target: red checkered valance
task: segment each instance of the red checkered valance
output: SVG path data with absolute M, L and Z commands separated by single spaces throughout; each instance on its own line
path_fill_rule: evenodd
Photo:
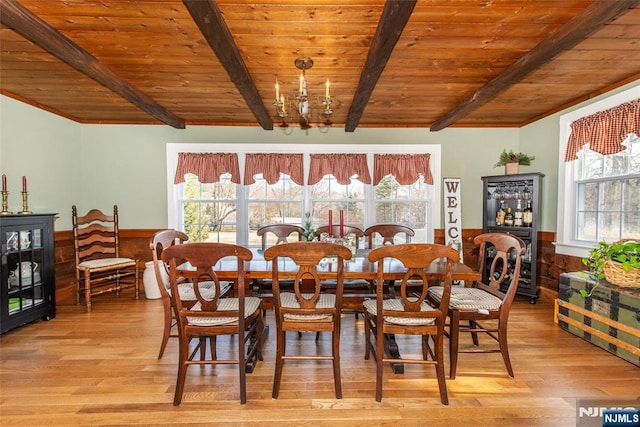
M 373 184 L 377 186 L 383 178 L 388 175 L 393 175 L 398 183 L 402 185 L 407 185 L 415 183 L 422 175 L 426 184 L 433 184 L 433 179 L 429 164 L 431 154 L 374 154 L 374 179 Z
M 308 184 L 313 185 L 317 183 L 327 174 L 332 174 L 340 185 L 348 185 L 351 181 L 351 177 L 356 176 L 356 179 L 365 184 L 371 184 L 371 178 L 367 163 L 366 154 L 310 154 L 310 168 L 308 178 Z
M 197 176 L 200 183 L 212 183 L 219 182 L 221 174 L 228 173 L 232 174 L 231 182 L 239 184 L 240 180 L 238 157 L 236 153 L 186 153 L 182 152 L 178 154 L 178 159 L 174 183 L 177 184 L 185 182 L 184 174 L 191 173 Z
M 256 153 L 254 154 L 246 154 L 245 161 L 244 184 L 249 185 L 255 183 L 254 175 L 262 173 L 263 177 L 268 184 L 272 185 L 279 181 L 281 173 L 289 175 L 292 181 L 299 185 L 303 185 L 303 154 L 261 153 Z
M 568 141 L 565 156 L 565 162 L 576 160 L 578 152 L 588 143 L 591 150 L 604 155 L 614 154 L 627 149 L 621 144 L 631 133 L 640 135 L 640 98 L 606 110 L 578 119 L 571 123 L 571 131 Z

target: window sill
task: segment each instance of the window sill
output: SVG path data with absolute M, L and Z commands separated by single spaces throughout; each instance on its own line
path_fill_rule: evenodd
M 593 248 L 594 245 L 592 243 L 582 242 L 569 242 L 571 243 L 553 242 L 556 249 L 556 254 L 572 256 L 582 258 L 588 256 L 589 250 Z

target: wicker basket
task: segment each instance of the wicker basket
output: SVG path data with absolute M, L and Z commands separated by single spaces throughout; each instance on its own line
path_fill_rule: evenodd
M 629 272 L 624 271 L 620 263 L 609 260 L 608 259 L 603 265 L 604 274 L 607 281 L 615 285 L 626 287 L 640 287 L 640 269 L 635 268 L 631 268 Z
M 610 260 L 606 260 L 603 265 L 603 270 L 605 278 L 608 282 L 618 286 L 627 287 L 640 288 L 640 269 L 632 267 L 628 272 L 623 269 L 621 263 Z M 612 244 L 623 243 L 629 241 L 636 241 L 632 239 L 624 239 Z

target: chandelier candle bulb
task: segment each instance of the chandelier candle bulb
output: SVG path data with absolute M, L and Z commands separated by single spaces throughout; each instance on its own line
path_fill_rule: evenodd
M 313 60 L 308 57 L 299 57 L 294 62 L 295 67 L 301 70 L 297 87 L 294 91 L 288 98 L 291 103 L 296 102 L 289 109 L 299 123 L 301 129 L 308 129 L 312 127 L 311 122 L 314 116 L 323 118 L 320 125 L 327 127 L 332 125 L 330 118 L 333 113 L 331 106 L 332 102 L 330 88 L 331 84 L 328 78 L 325 81 L 325 88 L 324 97 L 318 95 L 313 98 L 309 98 L 308 85 L 306 78 L 306 71 L 313 67 Z M 279 80 L 276 74 L 275 89 L 276 100 L 273 104 L 276 108 L 276 114 L 281 120 L 280 127 L 285 128 L 289 126 L 286 119 L 288 115 L 285 106 L 285 101 L 287 98 L 280 89 Z

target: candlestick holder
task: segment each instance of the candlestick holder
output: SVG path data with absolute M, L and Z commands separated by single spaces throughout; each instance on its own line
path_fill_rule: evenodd
M 3 191 L 1 192 L 2 196 L 2 211 L 0 211 L 0 215 L 10 215 L 14 213 L 10 211 L 8 211 L 8 191 Z
M 22 200 L 23 198 L 22 205 L 22 211 L 18 212 L 20 214 L 29 214 L 33 213 L 28 209 L 28 193 L 25 191 L 23 191 L 22 194 Z

